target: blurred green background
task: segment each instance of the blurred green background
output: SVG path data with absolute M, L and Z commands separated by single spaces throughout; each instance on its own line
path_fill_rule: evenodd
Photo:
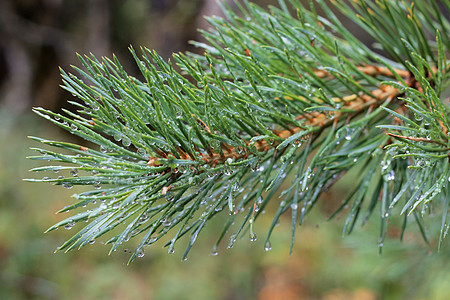
M 173 51 L 194 51 L 186 41 L 199 38 L 196 28 L 208 28 L 201 16 L 220 14 L 215 0 L 129 0 L 125 1 L 89 0 L 0 0 L 0 299 L 272 299 L 368 299 L 450 299 L 450 252 L 447 240 L 441 253 L 437 253 L 434 240 L 429 247 L 424 243 L 415 225 L 411 224 L 404 241 L 398 242 L 399 226 L 392 222 L 382 256 L 378 254 L 377 241 L 379 220 L 375 214 L 364 228 L 358 227 L 350 237 L 341 237 L 344 215 L 327 223 L 332 207 L 341 201 L 354 174 L 329 192 L 320 205 L 298 230 L 293 254 L 289 256 L 290 230 L 290 216 L 286 214 L 273 234 L 271 251 L 264 252 L 263 237 L 270 224 L 274 206 L 255 224 L 259 239 L 254 243 L 245 238 L 237 242 L 233 249 L 220 248 L 217 257 L 209 254 L 223 220 L 214 220 L 204 231 L 186 262 L 181 262 L 181 249 L 170 255 L 158 244 L 147 250 L 144 257 L 127 266 L 128 254 L 124 248 L 108 257 L 109 248 L 98 243 L 67 254 L 53 253 L 57 246 L 70 237 L 79 226 L 69 231 L 63 229 L 44 235 L 46 229 L 64 217 L 53 213 L 73 201 L 69 196 L 76 191 L 50 185 L 26 183 L 21 179 L 33 176 L 26 171 L 38 165 L 24 157 L 34 154 L 29 148 L 38 146 L 27 139 L 27 134 L 72 142 L 74 138 L 29 112 L 32 106 L 41 106 L 55 110 L 70 106 L 65 102 L 71 97 L 59 88 L 60 80 L 58 66 L 69 69 L 70 64 L 76 64 L 75 52 L 110 56 L 114 52 L 131 73 L 136 71 L 126 48 L 131 45 L 157 49 L 162 56 L 168 58 Z M 434 239 L 440 219 L 430 217 L 429 230 Z M 264 6 L 275 1 L 255 1 Z

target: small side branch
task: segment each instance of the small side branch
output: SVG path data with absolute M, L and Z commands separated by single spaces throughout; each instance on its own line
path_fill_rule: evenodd
M 411 140 L 411 141 L 422 142 L 438 144 L 442 146 L 447 147 L 447 145 L 439 141 L 428 139 L 427 138 L 415 137 L 399 135 L 391 133 L 387 133 L 387 135 L 397 138 Z M 447 150 L 450 150 L 448 147 Z

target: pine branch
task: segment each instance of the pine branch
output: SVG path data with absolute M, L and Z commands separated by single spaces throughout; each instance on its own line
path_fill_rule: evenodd
M 61 227 L 71 228 L 80 221 L 91 221 L 58 249 L 68 251 L 91 243 L 101 236 L 114 232 L 109 240 L 112 252 L 131 238 L 141 239 L 131 257 L 129 262 L 143 255 L 145 247 L 171 236 L 165 245 L 172 254 L 177 241 L 187 234 L 189 242 L 183 256 L 184 260 L 200 233 L 212 218 L 228 209 L 230 217 L 212 250 L 213 255 L 235 222 L 237 226 L 227 245 L 232 248 L 237 237 L 249 234 L 250 240 L 256 240 L 255 222 L 270 201 L 280 204 L 265 239 L 265 249 L 269 251 L 272 231 L 282 215 L 289 211 L 292 219 L 291 250 L 294 242 L 296 228 L 319 200 L 321 195 L 351 169 L 360 168 L 359 181 L 332 217 L 350 206 L 343 233 L 350 233 L 359 219 L 363 225 L 378 208 L 381 222 L 378 244 L 381 251 L 389 219 L 394 215 L 405 214 L 402 235 L 410 219 L 417 223 L 426 242 L 424 215 L 432 207 L 443 214 L 438 249 L 449 229 L 447 224 L 450 145 L 448 132 L 450 107 L 442 95 L 448 86 L 449 69 L 446 57 L 450 47 L 447 32 L 450 24 L 437 9 L 436 1 L 373 1 L 333 2 L 341 11 L 377 40 L 385 55 L 375 53 L 352 35 L 323 1 L 316 1 L 326 15 L 319 16 L 312 1 L 308 11 L 297 1 L 291 0 L 298 13 L 292 17 L 284 1 L 268 12 L 251 3 L 237 4 L 243 18 L 224 5 L 225 20 L 217 17 L 207 19 L 215 29 L 203 33 L 209 44 L 192 42 L 205 50 L 205 54 L 180 53 L 173 56 L 181 72 L 175 71 L 171 62 L 166 62 L 156 53 L 144 48 L 140 58 L 131 47 L 131 52 L 141 72 L 141 79 L 127 75 L 116 57 L 98 59 L 93 56 L 79 56 L 83 69 L 73 67 L 86 80 L 61 70 L 65 89 L 83 101 L 71 103 L 79 108 L 78 114 L 65 110 L 65 115 L 38 108 L 33 111 L 59 126 L 92 143 L 92 147 L 34 138 L 43 144 L 67 150 L 70 155 L 37 148 L 42 154 L 32 159 L 48 160 L 63 164 L 36 168 L 31 171 L 65 170 L 69 177 L 34 179 L 70 188 L 74 185 L 92 185 L 95 189 L 73 196 L 80 201 L 61 210 L 66 212 L 89 205 L 93 207 L 55 224 L 48 231 Z M 289 187 L 279 192 L 283 183 Z

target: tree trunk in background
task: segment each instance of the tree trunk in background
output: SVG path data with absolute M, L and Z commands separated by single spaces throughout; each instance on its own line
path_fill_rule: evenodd
M 89 0 L 88 7 L 87 21 L 89 30 L 85 47 L 85 53 L 89 53 L 91 52 L 97 56 L 110 56 L 110 18 L 109 5 L 107 0 Z
M 204 29 L 204 30 L 210 27 L 210 24 L 206 21 L 205 16 L 218 16 L 222 17 L 224 15 L 220 8 L 219 4 L 218 6 L 218 1 L 214 0 L 204 0 L 204 3 L 200 12 L 198 15 L 196 23 L 196 27 L 200 29 Z M 230 7 L 234 7 L 234 1 L 232 0 L 225 0 L 222 2 L 226 2 Z M 199 34 L 197 34 L 199 40 L 204 40 L 204 38 Z
M 6 68 L 8 71 L 7 78 L 3 83 L 0 90 L 1 95 L 0 108 L 2 110 L 6 110 L 10 113 L 15 115 L 19 114 L 25 110 L 31 105 L 32 77 L 32 64 L 25 47 L 20 41 L 15 40 L 11 40 L 4 44 L 4 52 L 6 64 Z

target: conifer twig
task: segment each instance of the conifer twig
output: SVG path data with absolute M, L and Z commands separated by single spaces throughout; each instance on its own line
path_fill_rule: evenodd
M 91 206 L 55 224 L 48 231 L 81 223 L 85 226 L 57 250 L 66 251 L 81 247 L 110 232 L 114 235 L 107 241 L 113 252 L 130 238 L 142 237 L 129 260 L 144 256 L 145 249 L 167 235 L 173 234 L 165 245 L 172 254 L 178 241 L 188 235 L 188 244 L 183 255 L 184 260 L 207 222 L 226 209 L 230 214 L 213 248 L 214 254 L 230 229 L 236 231 L 229 238 L 228 248 L 232 247 L 237 237 L 250 236 L 251 242 L 256 240 L 256 221 L 271 200 L 278 206 L 265 239 L 264 248 L 269 251 L 271 234 L 283 214 L 291 213 L 291 251 L 294 243 L 296 229 L 326 190 L 357 166 L 358 175 L 348 194 L 330 218 L 347 210 L 343 234 L 350 233 L 361 218 L 363 224 L 378 211 L 381 222 L 377 244 L 381 252 L 390 217 L 408 212 L 403 221 L 401 236 L 411 220 L 416 222 L 425 241 L 429 240 L 424 219 L 431 206 L 442 213 L 438 250 L 448 232 L 450 161 L 450 109 L 443 95 L 449 81 L 449 21 L 436 10 L 436 0 L 415 0 L 415 10 L 411 9 L 411 1 L 331 1 L 337 8 L 376 40 L 385 54 L 375 53 L 345 29 L 325 0 L 310 1 L 309 10 L 298 1 L 290 1 L 298 13 L 292 16 L 284 1 L 280 0 L 281 9 L 271 8 L 269 12 L 246 1 L 237 4 L 240 14 L 223 7 L 226 18 L 207 18 L 213 29 L 203 34 L 208 44 L 192 42 L 205 50 L 204 55 L 174 53 L 174 58 L 183 73 L 177 72 L 171 62 L 164 61 L 156 52 L 143 48 L 141 58 L 130 48 L 144 80 L 128 75 L 116 57 L 98 59 L 94 56 L 78 56 L 85 69 L 74 68 L 86 81 L 62 70 L 63 87 L 82 101 L 72 103 L 79 108 L 78 113 L 67 111 L 65 115 L 38 108 L 33 110 L 58 126 L 92 143 L 92 147 L 31 137 L 34 141 L 61 149 L 63 153 L 37 148 L 40 153 L 31 159 L 50 161 L 56 164 L 33 168 L 34 172 L 60 172 L 56 178 L 48 176 L 28 181 L 53 183 L 69 189 L 75 185 L 93 186 L 93 190 L 74 195 L 77 202 L 63 208 L 60 213 Z M 321 6 L 324 16 L 319 16 L 313 2 Z

